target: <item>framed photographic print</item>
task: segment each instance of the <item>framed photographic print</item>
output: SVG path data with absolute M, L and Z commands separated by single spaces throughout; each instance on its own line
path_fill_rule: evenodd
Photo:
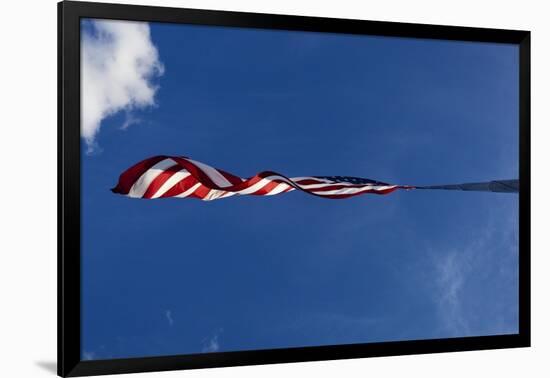
M 75 376 L 520 347 L 530 346 L 530 181 L 529 154 L 530 114 L 529 31 L 520 31 L 274 15 L 66 1 L 59 3 L 59 134 L 58 200 L 59 274 L 58 375 Z

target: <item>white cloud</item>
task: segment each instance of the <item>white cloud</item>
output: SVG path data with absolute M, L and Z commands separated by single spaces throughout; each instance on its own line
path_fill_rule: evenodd
M 446 336 L 466 336 L 486 334 L 501 334 L 517 332 L 517 295 L 518 273 L 517 269 L 518 241 L 517 207 L 513 212 L 508 205 L 491 215 L 484 229 L 479 229 L 467 237 L 463 245 L 450 248 L 442 247 L 434 251 L 434 263 L 436 275 L 436 300 Z
M 443 256 L 437 267 L 438 275 L 438 282 L 440 290 L 440 306 L 444 313 L 444 320 L 447 327 L 452 331 L 455 336 L 462 335 L 468 335 L 471 331 L 463 311 L 462 300 L 464 282 L 468 273 L 467 266 L 455 250 Z M 468 254 L 467 258 L 471 257 Z
M 122 110 L 129 112 L 133 109 L 144 108 L 155 104 L 154 97 L 158 87 L 153 84 L 152 79 L 163 74 L 164 68 L 159 59 L 158 52 L 151 39 L 148 23 L 137 22 L 106 20 L 92 20 L 90 30 L 83 29 L 81 45 L 81 134 L 91 151 L 93 147 L 103 119 Z M 135 122 L 126 122 L 126 127 Z
M 206 353 L 215 352 L 219 351 L 220 347 L 220 344 L 218 335 L 221 330 L 217 332 L 212 336 L 204 340 L 203 341 L 204 346 L 203 347 L 202 352 Z
M 172 312 L 169 310 L 168 309 L 165 313 L 165 315 L 167 319 L 170 326 L 173 326 L 174 322 L 172 315 Z
M 85 360 L 92 360 L 96 359 L 96 354 L 92 351 L 83 351 L 82 359 Z
M 121 127 L 122 130 L 125 130 L 132 125 L 141 123 L 141 119 L 135 117 L 130 113 L 132 112 L 127 112 L 125 120 Z

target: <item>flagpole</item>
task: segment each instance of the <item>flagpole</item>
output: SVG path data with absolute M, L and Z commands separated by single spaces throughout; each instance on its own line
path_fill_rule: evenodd
M 519 179 L 514 179 L 512 180 L 497 180 L 485 182 L 468 183 L 458 184 L 441 185 L 425 186 L 415 186 L 414 189 L 439 190 L 446 190 L 469 191 L 487 192 L 510 193 L 519 193 Z

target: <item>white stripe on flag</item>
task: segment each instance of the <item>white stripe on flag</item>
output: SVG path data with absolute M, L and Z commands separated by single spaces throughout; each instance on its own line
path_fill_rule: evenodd
M 303 177 L 296 177 L 290 178 L 291 180 L 295 182 L 305 180 L 314 180 L 320 183 L 331 183 L 335 182 L 327 179 L 315 177 L 309 177 L 305 176 Z
M 195 192 L 202 184 L 199 182 L 184 192 L 178 195 L 177 195 L 173 197 L 183 198 L 188 196 Z
M 169 158 L 160 161 L 152 167 L 143 173 L 140 177 L 132 186 L 128 194 L 129 197 L 142 198 L 152 181 L 160 174 L 165 170 L 170 167 L 176 164 L 174 160 Z
M 221 190 L 211 189 L 209 192 L 202 200 L 209 201 L 214 200 L 220 198 L 226 194 L 228 192 Z
M 215 169 L 203 163 L 189 159 L 185 159 L 187 160 L 195 165 L 201 169 L 214 183 L 220 187 L 228 187 L 232 186 L 231 182 L 230 182 L 219 172 Z
M 297 184 L 299 186 L 304 189 L 309 189 L 309 190 L 313 189 L 322 188 L 333 186 L 346 186 L 357 187 L 360 185 L 363 189 L 368 186 L 369 186 L 369 184 L 355 184 L 343 182 L 331 182 L 333 183 L 315 184 L 311 184 L 307 185 Z
M 262 179 L 248 188 L 238 191 L 235 193 L 242 194 L 249 194 L 254 193 L 273 181 L 273 179 L 278 179 L 281 177 L 279 176 L 269 176 L 267 177 Z
M 159 188 L 155 194 L 151 197 L 152 199 L 160 197 L 175 185 L 182 180 L 190 176 L 190 173 L 185 169 L 183 169 L 173 174 L 160 188 Z
M 380 191 L 388 189 L 395 188 L 396 186 L 394 185 L 392 186 L 367 186 L 360 188 L 344 188 L 335 190 L 327 191 L 311 191 L 316 194 L 321 195 L 332 195 L 337 194 L 335 195 L 354 194 L 360 192 L 369 190 Z
M 273 189 L 268 193 L 265 195 L 275 195 L 280 193 L 285 190 L 289 188 L 292 188 L 294 191 L 294 188 L 289 185 L 285 183 L 282 183 Z

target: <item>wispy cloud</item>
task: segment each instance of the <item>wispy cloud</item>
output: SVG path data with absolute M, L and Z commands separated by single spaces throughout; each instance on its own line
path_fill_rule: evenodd
M 220 343 L 219 336 L 222 330 L 221 329 L 217 331 L 213 333 L 213 335 L 203 340 L 203 345 L 202 352 L 206 353 L 215 352 L 219 351 L 220 347 Z
M 169 310 L 168 309 L 165 313 L 165 315 L 170 326 L 173 326 L 174 322 L 172 315 L 172 312 Z
M 93 151 L 102 121 L 107 117 L 123 110 L 130 114 L 131 110 L 155 105 L 155 94 L 158 88 L 153 82 L 154 78 L 163 74 L 164 68 L 159 59 L 158 52 L 150 37 L 150 29 L 147 23 L 137 22 L 106 20 L 92 20 L 90 29 L 83 29 L 81 45 L 81 134 L 88 146 L 89 152 Z M 129 115 L 123 129 L 136 121 Z
M 466 335 L 470 333 L 470 329 L 466 317 L 464 316 L 462 302 L 461 298 L 465 279 L 468 273 L 467 265 L 464 263 L 464 259 L 459 259 L 457 251 L 452 251 L 442 257 L 440 261 L 437 263 L 438 283 L 440 290 L 439 307 L 444 313 L 444 322 L 446 326 L 455 336 L 462 335 Z
M 83 351 L 82 355 L 82 359 L 85 360 L 92 360 L 96 359 L 96 354 L 92 351 Z
M 486 334 L 500 334 L 517 332 L 517 287 L 518 273 L 517 269 L 518 247 L 517 234 L 518 230 L 517 219 L 511 211 L 507 217 L 493 215 L 484 229 L 480 229 L 460 247 L 456 246 L 448 250 L 443 247 L 433 255 L 436 275 L 436 300 L 445 334 L 449 336 L 462 336 Z
M 122 130 L 125 130 L 132 125 L 141 123 L 141 119 L 138 118 L 134 116 L 129 112 L 127 112 L 125 120 L 121 127 Z

